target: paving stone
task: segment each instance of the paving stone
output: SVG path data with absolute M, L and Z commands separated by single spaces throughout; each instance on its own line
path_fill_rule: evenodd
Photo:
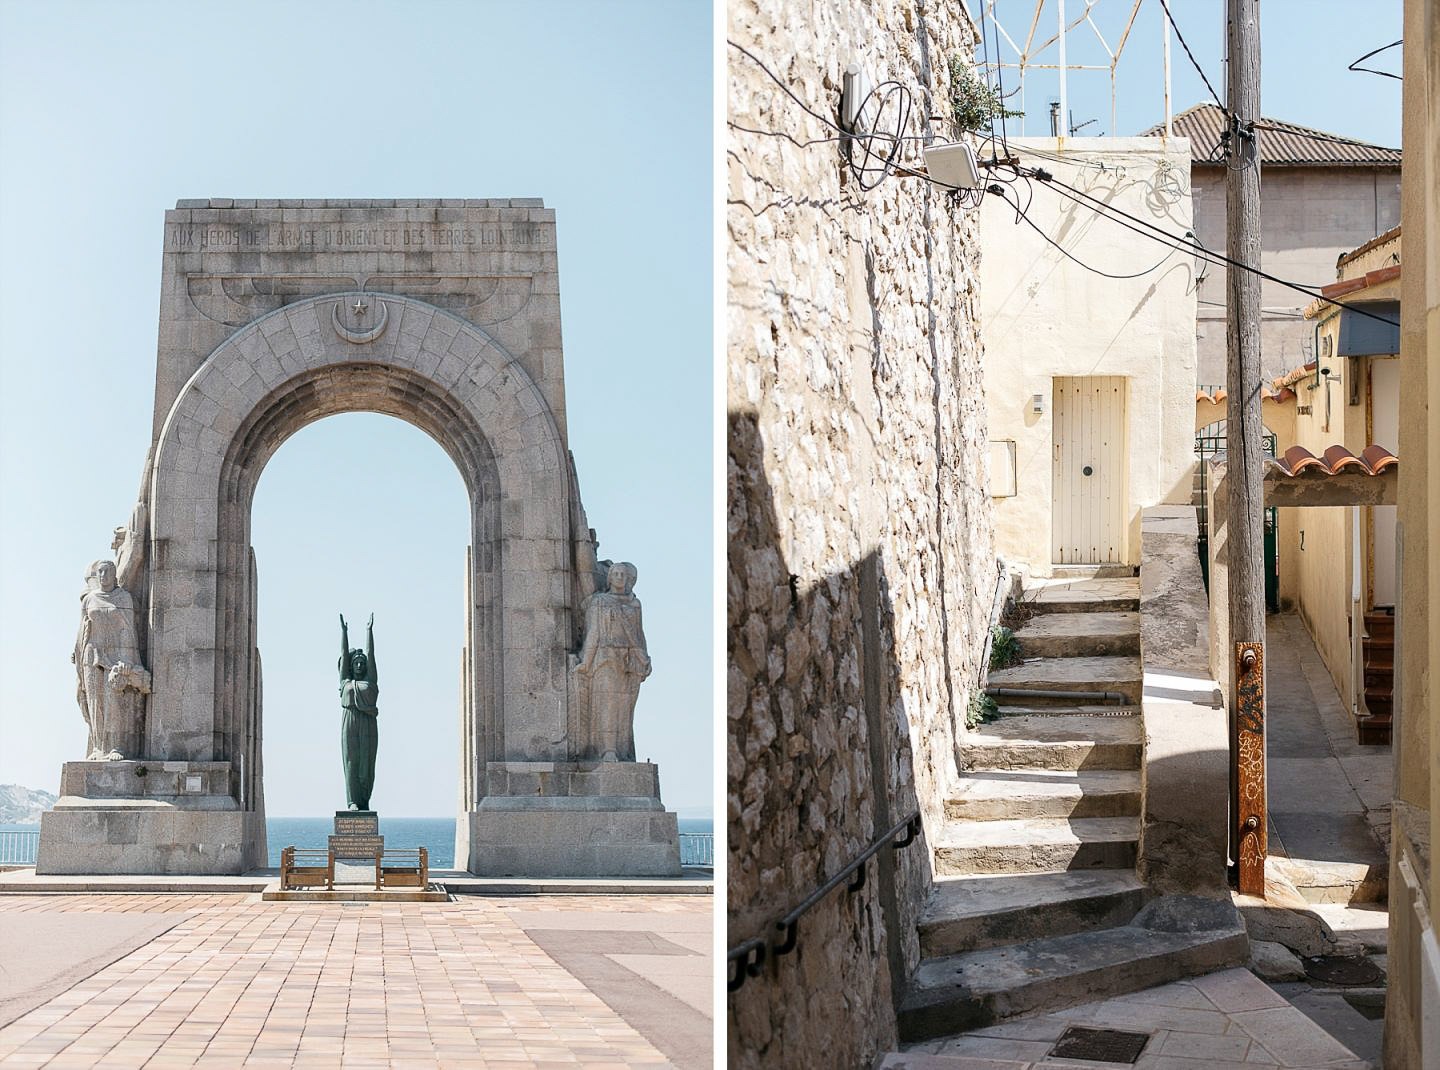
M 20 918 L 82 912 L 166 915 L 184 910 L 184 920 L 0 1030 L 0 1061 L 7 1065 L 87 1065 L 176 1065 L 327 1065 L 328 1056 L 352 1065 L 420 1065 L 427 1059 L 457 1064 L 693 1066 L 711 1047 L 710 1005 L 697 992 L 712 976 L 712 957 L 670 944 L 662 967 L 648 949 L 630 969 L 612 960 L 610 981 L 590 985 L 532 938 L 526 919 L 554 925 L 572 917 L 579 937 L 607 936 L 619 947 L 637 942 L 636 919 L 651 920 L 649 948 L 658 947 L 668 924 L 689 930 L 713 911 L 710 900 L 691 896 L 532 897 L 537 903 L 469 898 L 454 903 L 394 905 L 263 904 L 253 895 L 110 895 L 0 895 L 0 914 Z M 594 915 L 624 917 L 613 931 L 596 930 Z

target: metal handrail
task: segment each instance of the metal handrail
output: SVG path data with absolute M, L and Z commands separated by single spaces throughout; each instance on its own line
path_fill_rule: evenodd
M 798 943 L 798 923 L 804 915 L 843 883 L 851 893 L 860 891 L 866 883 L 868 861 L 885 846 L 902 849 L 914 841 L 921 830 L 921 814 L 916 810 L 873 841 L 861 854 L 808 896 L 795 908 L 773 923 L 771 938 L 755 937 L 728 950 L 726 962 L 735 968 L 727 977 L 727 991 L 734 992 L 740 988 L 748 977 L 758 976 L 762 971 L 766 957 L 777 958 L 794 951 Z

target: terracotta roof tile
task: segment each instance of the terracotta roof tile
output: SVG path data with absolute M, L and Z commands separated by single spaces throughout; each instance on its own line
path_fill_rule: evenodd
M 1402 158 L 1400 149 L 1384 147 L 1294 124 L 1266 118 L 1258 120 L 1261 166 L 1343 166 L 1399 168 Z M 1172 129 L 1174 135 L 1189 138 L 1193 164 L 1218 166 L 1218 149 L 1221 133 L 1225 127 L 1225 113 L 1215 104 L 1199 104 L 1172 117 Z M 1141 136 L 1163 136 L 1164 126 L 1160 124 L 1143 132 Z
M 1399 463 L 1396 455 L 1378 444 L 1367 446 L 1359 457 L 1339 444 L 1328 447 L 1321 458 L 1299 445 L 1290 447 L 1281 456 L 1273 461 L 1273 467 L 1288 477 L 1296 477 L 1311 473 L 1318 477 L 1338 475 L 1353 469 L 1363 475 L 1378 475 Z
M 1272 385 L 1271 387 L 1262 387 L 1261 397 L 1263 402 L 1283 402 L 1296 396 L 1294 391 L 1287 386 L 1277 387 Z M 1217 405 L 1225 403 L 1229 393 L 1223 388 L 1219 388 L 1212 394 L 1197 389 L 1196 396 L 1196 403 L 1207 401 Z

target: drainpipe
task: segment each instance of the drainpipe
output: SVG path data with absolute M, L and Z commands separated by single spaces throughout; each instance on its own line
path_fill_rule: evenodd
M 1352 658 L 1349 696 L 1352 715 L 1358 717 L 1362 701 L 1364 665 L 1362 633 L 1364 625 L 1362 602 L 1363 595 L 1361 506 L 1350 506 L 1352 549 L 1350 566 L 1351 572 L 1351 652 Z

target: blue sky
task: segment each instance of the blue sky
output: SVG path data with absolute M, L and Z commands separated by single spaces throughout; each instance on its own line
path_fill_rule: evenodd
M 1393 147 L 1400 145 L 1400 81 L 1346 70 L 1348 65 L 1365 53 L 1402 37 L 1402 0 L 1262 0 L 1261 9 L 1261 108 L 1265 116 Z M 1070 72 L 1066 85 L 1074 124 L 1098 120 L 1077 133 L 1081 136 L 1134 135 L 1164 120 L 1161 0 L 1143 0 L 1117 67 L 1117 116 L 1112 130 L 1108 72 Z M 1204 72 L 1224 100 L 1225 0 L 1169 0 L 1170 11 Z M 1056 72 L 1030 71 L 1026 76 L 1024 132 L 1030 135 L 1049 135 L 1049 101 L 1057 97 Z M 1173 112 L 1212 99 L 1172 32 L 1171 43 Z M 1133 7 L 1132 0 L 1099 0 L 1090 16 L 1113 49 Z M 1067 36 L 1068 64 L 1109 63 L 1094 32 L 1084 23 Z M 1035 10 L 1034 0 L 1000 0 L 996 7 L 1001 26 L 1021 44 Z M 1034 43 L 1038 44 L 1053 34 L 1057 24 L 1058 0 L 1044 0 Z M 1399 47 L 1366 63 L 1400 74 Z M 1071 22 L 1084 11 L 1085 0 L 1066 0 L 1066 17 Z M 997 36 L 987 18 L 985 28 L 994 61 Z M 1006 91 L 1017 88 L 1015 70 L 1003 71 Z M 965 0 L 977 18 L 985 0 Z M 1014 63 L 1015 52 L 1003 42 L 999 53 Z M 1038 61 L 1056 63 L 1054 45 Z M 1009 133 L 1019 132 L 1021 120 L 1009 120 Z
M 190 197 L 542 197 L 557 213 L 570 438 L 586 507 L 604 555 L 635 561 L 655 673 L 641 691 L 636 722 L 638 756 L 659 762 L 666 805 L 708 815 L 713 793 L 712 19 L 709 4 L 681 2 L 409 3 L 98 3 L 0 1 L 0 523 L 0 780 L 55 791 L 62 761 L 81 757 L 85 739 L 69 661 L 85 565 L 109 552 L 109 531 L 129 516 L 150 438 L 164 209 Z M 316 422 L 283 445 L 261 477 L 254 510 L 264 682 L 267 810 L 273 815 L 324 814 L 344 805 L 335 668 L 339 611 L 358 623 L 374 611 L 384 702 L 375 806 L 391 816 L 442 816 L 455 813 L 462 573 L 468 525 L 463 485 L 453 464 L 424 433 L 389 417 L 357 413 Z M 368 522 L 355 524 L 355 487 L 337 477 L 363 471 Z

